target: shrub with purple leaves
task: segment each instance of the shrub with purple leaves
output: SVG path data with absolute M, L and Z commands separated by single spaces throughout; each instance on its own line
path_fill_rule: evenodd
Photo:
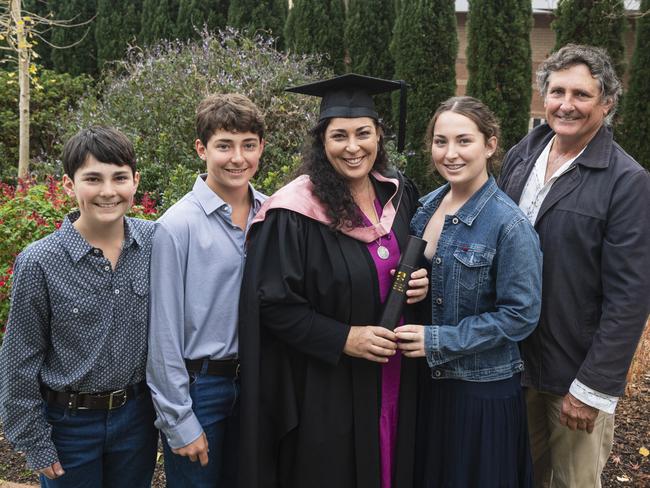
M 270 193 L 283 184 L 296 166 L 305 135 L 314 123 L 318 100 L 284 92 L 286 87 L 307 82 L 331 75 L 319 67 L 319 56 L 280 53 L 273 48 L 273 39 L 258 37 L 251 39 L 244 37 L 234 30 L 229 29 L 216 34 L 203 32 L 200 40 L 191 42 L 165 42 L 147 49 L 132 50 L 124 62 L 119 63 L 115 71 L 106 75 L 96 95 L 89 95 L 83 99 L 68 121 L 70 135 L 82 127 L 99 123 L 117 126 L 133 140 L 142 177 L 140 188 L 155 194 L 161 198 L 160 207 L 162 211 L 190 189 L 196 173 L 204 169 L 204 164 L 194 152 L 195 131 L 194 127 L 195 109 L 202 98 L 211 93 L 240 92 L 254 101 L 265 114 L 267 129 L 265 151 L 254 184 L 263 192 Z

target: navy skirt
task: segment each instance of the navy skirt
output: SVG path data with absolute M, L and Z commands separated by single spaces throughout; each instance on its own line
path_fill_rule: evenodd
M 508 379 L 483 383 L 455 380 L 428 380 L 429 388 L 423 393 L 419 403 L 416 466 L 416 487 L 437 488 L 445 487 L 462 488 L 478 487 L 485 488 L 508 488 L 533 487 L 533 480 L 525 401 L 520 382 L 520 374 Z

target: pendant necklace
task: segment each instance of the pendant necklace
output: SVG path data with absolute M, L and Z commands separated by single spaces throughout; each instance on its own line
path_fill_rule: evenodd
M 382 240 L 381 236 L 375 241 L 378 246 L 376 252 L 379 258 L 383 260 L 387 260 L 390 256 L 390 252 L 389 252 L 388 248 L 382 245 Z M 371 206 L 377 222 L 378 224 L 380 221 L 374 203 L 374 199 L 371 198 Z

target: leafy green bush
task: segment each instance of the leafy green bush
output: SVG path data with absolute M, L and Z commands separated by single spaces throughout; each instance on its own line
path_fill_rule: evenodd
M 162 208 L 167 208 L 178 194 L 178 184 L 205 168 L 195 152 L 193 142 L 196 138 L 194 126 L 195 109 L 202 98 L 212 93 L 239 92 L 251 98 L 265 113 L 267 129 L 266 146 L 255 184 L 263 192 L 270 193 L 279 187 L 295 165 L 296 157 L 308 129 L 314 122 L 317 100 L 285 93 L 285 87 L 306 82 L 327 75 L 315 67 L 312 56 L 289 55 L 274 50 L 272 39 L 260 37 L 249 39 L 230 29 L 216 35 L 203 31 L 201 40 L 194 42 L 166 42 L 145 50 L 133 52 L 127 60 L 118 66 L 117 74 L 108 74 L 100 86 L 100 96 L 87 95 L 81 102 L 78 109 L 72 113 L 68 127 L 70 134 L 83 127 L 99 123 L 116 126 L 130 136 L 134 143 L 142 176 L 140 188 L 162 197 Z M 175 189 L 169 190 L 173 174 Z
M 32 181 L 22 182 L 16 187 L 0 182 L 0 327 L 0 342 L 7 319 L 10 305 L 9 301 L 14 262 L 17 255 L 30 243 L 42 238 L 58 229 L 67 213 L 73 210 L 75 202 L 66 195 L 59 180 L 49 176 L 44 184 Z M 145 193 L 139 205 L 133 207 L 130 214 L 138 218 L 154 219 L 159 215 L 152 199 Z
M 83 75 L 76 77 L 63 73 L 58 73 L 48 70 L 40 70 L 32 74 L 32 85 L 30 105 L 30 156 L 37 164 L 31 169 L 38 168 L 40 162 L 49 161 L 48 157 L 55 157 L 60 154 L 62 147 L 62 133 L 61 120 L 91 86 L 92 81 L 90 77 Z M 2 136 L 0 143 L 0 179 L 15 178 L 17 171 L 19 132 L 19 116 L 18 107 L 19 89 L 16 71 L 0 71 L 0 132 Z

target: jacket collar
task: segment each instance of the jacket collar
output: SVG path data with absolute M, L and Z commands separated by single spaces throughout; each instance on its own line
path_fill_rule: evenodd
M 581 155 L 575 160 L 574 164 L 590 168 L 599 169 L 608 167 L 613 146 L 613 133 L 610 127 L 603 125 L 589 142 Z M 548 124 L 544 124 L 537 127 L 529 134 L 527 143 L 522 153 L 522 158 L 534 165 L 541 152 L 546 146 L 555 134 L 555 133 Z
M 456 212 L 455 216 L 465 224 L 471 226 L 489 200 L 497 192 L 497 185 L 493 176 L 489 176 L 488 180 L 479 190 L 475 192 L 465 204 Z M 424 207 L 429 210 L 432 215 L 438 207 L 442 199 L 450 189 L 449 182 L 420 200 Z

